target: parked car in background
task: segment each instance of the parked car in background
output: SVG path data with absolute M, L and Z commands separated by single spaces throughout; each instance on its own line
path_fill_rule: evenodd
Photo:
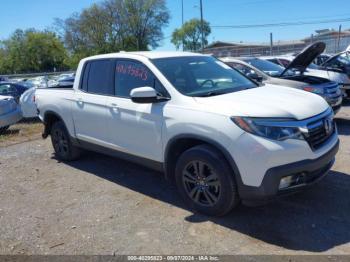
M 0 95 L 0 134 L 7 130 L 9 127 L 17 122 L 22 118 L 21 111 L 19 106 L 13 97 L 9 96 L 4 96 Z
M 37 108 L 36 109 L 35 99 L 35 95 L 36 87 L 32 87 L 24 92 L 21 96 L 19 101 L 22 113 L 22 116 L 25 118 L 34 118 L 38 117 Z
M 0 82 L 8 82 L 9 81 L 8 77 L 0 76 Z
M 299 80 L 297 78 L 291 79 L 294 74 L 291 70 L 287 76 L 281 76 L 284 70 L 283 68 L 270 62 L 256 58 L 236 58 L 238 59 L 228 57 L 219 59 L 237 70 L 256 81 L 268 84 L 290 87 L 318 94 L 324 98 L 332 108 L 335 114 L 340 110 L 342 101 L 341 91 L 340 90 L 337 83 L 322 79 L 312 78 L 308 77 L 307 79 Z M 262 71 L 263 69 L 271 75 L 269 75 Z M 259 69 L 253 66 L 254 65 L 258 66 L 261 68 Z
M 58 81 L 58 86 L 67 87 L 72 87 L 73 89 L 73 85 L 75 80 L 75 76 L 71 76 L 69 77 L 63 78 Z
M 47 87 L 48 85 L 48 81 L 49 81 L 48 77 L 44 76 L 37 76 L 39 77 L 28 78 L 26 82 L 29 82 L 38 87 Z
M 323 53 L 324 54 L 321 54 L 317 57 L 316 58 L 313 62 L 313 64 L 315 64 L 319 66 L 320 66 L 326 61 L 330 58 L 332 57 L 332 55 Z
M 20 97 L 28 88 L 25 86 L 17 83 L 7 82 L 1 82 L 0 85 L 0 95 L 5 96 L 13 96 L 18 103 Z
M 68 78 L 73 78 L 75 77 L 75 73 L 65 73 L 67 74 L 62 74 L 57 77 L 57 81 L 61 81 Z
M 336 69 L 322 66 L 318 66 L 312 63 L 316 58 L 318 56 L 324 52 L 326 45 L 322 42 L 317 42 L 312 44 L 307 47 L 300 53 L 296 56 L 287 56 L 265 57 L 259 57 L 262 59 L 267 60 L 276 64 L 280 65 L 289 70 L 292 70 L 299 74 L 301 73 L 305 75 L 319 77 L 327 79 L 334 82 L 338 83 L 343 93 L 343 97 L 347 97 L 347 91 L 350 87 L 350 80 L 349 76 L 342 72 Z M 312 61 L 309 57 L 313 58 Z
M 337 54 L 329 58 L 320 67 L 330 70 L 335 70 L 341 73 L 346 74 L 350 79 L 350 51 L 346 51 Z M 343 88 L 349 98 L 350 98 L 350 81 L 349 83 L 345 83 L 343 84 Z
M 68 76 L 64 77 L 58 78 L 54 80 L 50 80 L 48 84 L 48 87 L 73 87 L 74 82 L 75 78 L 74 76 Z
M 81 149 L 87 149 L 124 158 L 166 173 L 167 178 L 175 182 L 180 194 L 191 209 L 210 215 L 224 215 L 240 203 L 255 203 L 300 190 L 322 179 L 333 165 L 340 144 L 333 119 L 333 112 L 324 99 L 314 94 L 290 88 L 267 85 L 260 87 L 252 80 L 213 57 L 194 53 L 170 52 L 124 52 L 97 56 L 84 59 L 79 64 L 74 88 L 44 88 L 36 90 L 36 103 L 45 127 L 43 138 L 50 136 L 56 156 L 60 160 L 71 161 L 79 157 Z

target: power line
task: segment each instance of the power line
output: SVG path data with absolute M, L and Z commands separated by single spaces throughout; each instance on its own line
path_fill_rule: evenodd
M 235 6 L 253 5 L 262 3 L 265 4 L 272 3 L 277 2 L 275 1 L 281 2 L 281 0 L 261 0 L 251 1 L 249 2 L 245 0 L 244 2 L 239 3 L 235 3 Z
M 290 26 L 305 25 L 316 24 L 333 23 L 338 22 L 336 23 L 343 22 L 350 22 L 350 18 L 345 18 L 341 19 L 333 19 L 325 20 L 307 21 L 287 22 L 279 23 L 275 23 L 257 24 L 253 24 L 233 25 L 216 25 L 210 26 L 214 28 L 225 29 L 233 29 L 250 28 L 254 28 L 273 27 L 281 27 Z

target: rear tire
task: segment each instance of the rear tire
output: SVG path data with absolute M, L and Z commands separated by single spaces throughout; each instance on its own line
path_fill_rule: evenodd
M 199 145 L 185 151 L 180 157 L 177 162 L 175 173 L 176 182 L 179 193 L 192 210 L 193 209 L 201 213 L 211 216 L 223 216 L 232 210 L 239 202 L 239 197 L 233 171 L 232 170 L 224 157 L 218 150 L 208 145 Z
M 79 158 L 81 153 L 80 149 L 72 144 L 69 134 L 63 122 L 61 121 L 57 121 L 52 125 L 51 130 L 51 139 L 55 154 L 58 159 L 64 161 L 71 161 L 75 160 Z
M 7 130 L 8 130 L 10 126 L 3 126 L 5 127 L 1 127 L 0 130 L 0 134 L 2 134 Z

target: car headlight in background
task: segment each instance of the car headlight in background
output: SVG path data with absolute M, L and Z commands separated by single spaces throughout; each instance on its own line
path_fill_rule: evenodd
M 303 90 L 309 92 L 311 92 L 317 94 L 324 94 L 324 89 L 322 88 L 308 87 L 304 87 Z
M 242 129 L 247 132 L 255 135 L 267 138 L 274 140 L 282 141 L 288 139 L 294 139 L 303 140 L 304 138 L 301 132 L 298 127 L 277 126 L 276 123 L 287 122 L 292 120 L 290 119 L 277 119 L 261 118 L 239 117 L 231 117 L 232 121 Z

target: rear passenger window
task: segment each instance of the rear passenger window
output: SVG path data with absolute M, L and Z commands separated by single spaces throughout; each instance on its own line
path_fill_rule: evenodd
M 115 95 L 121 97 L 129 98 L 131 90 L 135 88 L 148 86 L 152 87 L 162 95 L 165 96 L 169 96 L 165 89 L 148 68 L 144 65 L 142 63 L 124 60 L 120 60 L 116 63 L 115 86 Z
M 107 95 L 114 95 L 113 84 L 113 77 L 112 68 L 113 68 L 112 64 L 113 64 L 112 60 L 97 60 L 95 61 L 91 61 L 86 67 L 83 78 L 83 90 L 84 88 L 84 82 L 85 80 L 87 92 L 91 93 Z M 86 72 L 89 74 L 86 76 Z
M 88 91 L 87 86 L 88 74 L 89 76 L 90 63 L 87 63 L 84 68 L 82 81 L 80 89 L 85 91 L 86 92 Z

